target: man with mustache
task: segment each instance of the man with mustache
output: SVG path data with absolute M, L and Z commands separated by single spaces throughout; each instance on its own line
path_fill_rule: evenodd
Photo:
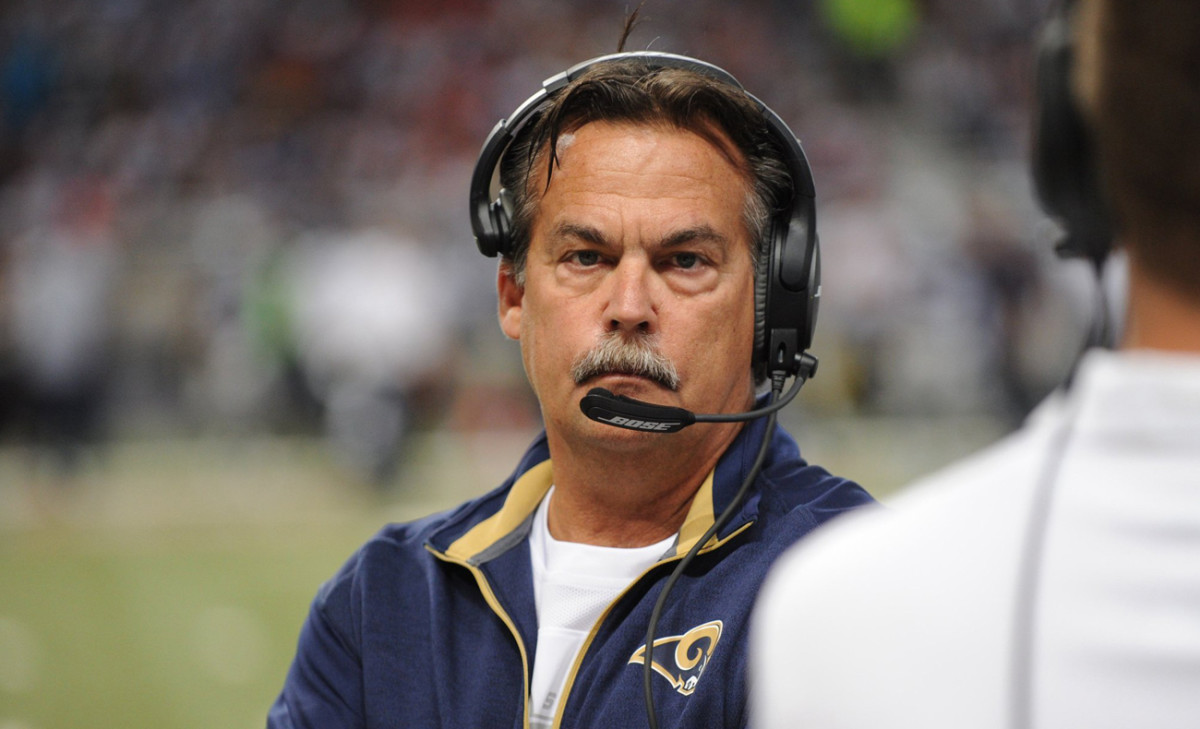
M 871 501 L 862 488 L 805 462 L 790 435 L 761 421 L 699 424 L 672 434 L 614 427 L 585 416 L 579 403 L 595 386 L 648 403 L 703 413 L 741 413 L 756 407 L 756 386 L 768 367 L 756 360 L 756 270 L 763 265 L 781 217 L 801 194 L 760 106 L 737 85 L 689 59 L 651 54 L 620 54 L 594 62 L 569 82 L 522 105 L 539 104 L 498 158 L 501 194 L 491 214 L 504 216 L 497 282 L 500 328 L 520 344 L 525 370 L 541 407 L 545 429 L 501 488 L 445 514 L 383 529 L 320 591 L 301 636 L 297 657 L 268 722 L 271 727 L 618 727 L 645 723 L 644 690 L 662 726 L 737 727 L 746 725 L 745 640 L 749 607 L 770 562 L 787 546 L 833 515 Z M 492 164 L 481 159 L 481 179 L 491 180 Z M 657 624 L 657 638 L 647 647 L 649 624 Z M 668 580 L 674 589 L 656 610 Z

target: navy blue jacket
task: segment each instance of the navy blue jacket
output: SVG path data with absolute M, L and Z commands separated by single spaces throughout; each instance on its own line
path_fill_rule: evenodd
M 513 476 L 497 490 L 447 512 L 410 523 L 388 526 L 366 543 L 318 593 L 300 636 L 296 658 L 267 722 L 271 729 L 528 727 L 527 705 L 537 632 L 528 538 L 533 512 L 553 480 L 544 435 L 526 452 Z M 672 590 L 658 626 L 653 654 L 655 703 L 659 727 L 740 727 L 746 725 L 746 649 L 749 612 L 769 565 L 794 541 L 837 513 L 872 501 L 861 487 L 804 462 L 792 437 L 776 427 L 762 472 L 736 515 L 710 541 Z M 650 611 L 672 568 L 729 503 L 752 464 L 766 424 L 760 419 L 745 426 L 699 491 L 672 550 L 631 585 L 604 613 L 583 647 L 560 701 L 556 727 L 644 727 L 643 678 L 644 642 Z

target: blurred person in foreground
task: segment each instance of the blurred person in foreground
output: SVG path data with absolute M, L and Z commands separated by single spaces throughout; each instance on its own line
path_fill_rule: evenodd
M 582 64 L 552 79 L 496 129 L 483 148 L 472 186 L 472 220 L 481 251 L 501 257 L 498 274 L 499 321 L 504 334 L 519 341 L 528 378 L 539 400 L 545 427 L 502 487 L 448 512 L 381 530 L 320 590 L 302 632 L 296 658 L 267 723 L 272 727 L 616 727 L 642 724 L 714 728 L 746 725 L 746 635 L 751 602 L 772 559 L 817 524 L 871 499 L 859 486 L 804 462 L 793 439 L 760 410 L 784 405 L 816 365 L 806 350 L 816 303 L 816 237 L 810 172 L 792 132 L 719 68 L 668 53 L 618 54 Z M 802 311 L 791 311 L 787 294 L 767 285 L 778 255 L 800 293 Z M 679 410 L 731 415 L 731 422 L 701 422 L 675 433 Z M 773 341 L 795 319 L 779 351 L 755 337 Z M 769 378 L 772 392 L 755 396 L 758 377 Z M 497 166 L 502 190 L 493 198 L 491 181 Z M 783 298 L 783 317 L 768 313 Z
M 1087 350 L 1067 387 L 1044 402 L 1014 436 L 912 487 L 886 510 L 867 510 L 823 531 L 779 561 L 756 608 L 751 650 L 754 723 L 760 729 L 857 727 L 1200 727 L 1200 311 L 1200 157 L 1194 137 L 1200 129 L 1200 5 L 1188 0 L 1081 0 L 1057 7 L 1045 29 L 1038 59 L 1039 104 L 1033 169 L 1042 203 L 1065 223 L 1068 247 L 1101 266 L 1110 240 L 1125 251 L 1129 264 L 1128 313 L 1119 351 Z

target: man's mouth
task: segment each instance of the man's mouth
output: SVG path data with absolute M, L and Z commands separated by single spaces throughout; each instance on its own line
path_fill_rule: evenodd
M 601 339 L 600 343 L 581 356 L 572 367 L 572 374 L 575 384 L 581 385 L 595 378 L 610 375 L 623 375 L 647 379 L 671 391 L 676 391 L 679 386 L 679 376 L 675 367 L 666 356 L 659 352 L 652 337 L 643 335 L 632 339 L 611 331 Z

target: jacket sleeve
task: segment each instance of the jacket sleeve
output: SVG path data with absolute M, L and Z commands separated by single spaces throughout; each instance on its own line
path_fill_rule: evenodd
M 346 572 L 323 586 L 313 603 L 300 635 L 296 654 L 281 692 L 268 714 L 267 729 L 357 729 L 365 726 L 362 711 L 363 679 L 358 634 L 353 617 L 351 579 Z

